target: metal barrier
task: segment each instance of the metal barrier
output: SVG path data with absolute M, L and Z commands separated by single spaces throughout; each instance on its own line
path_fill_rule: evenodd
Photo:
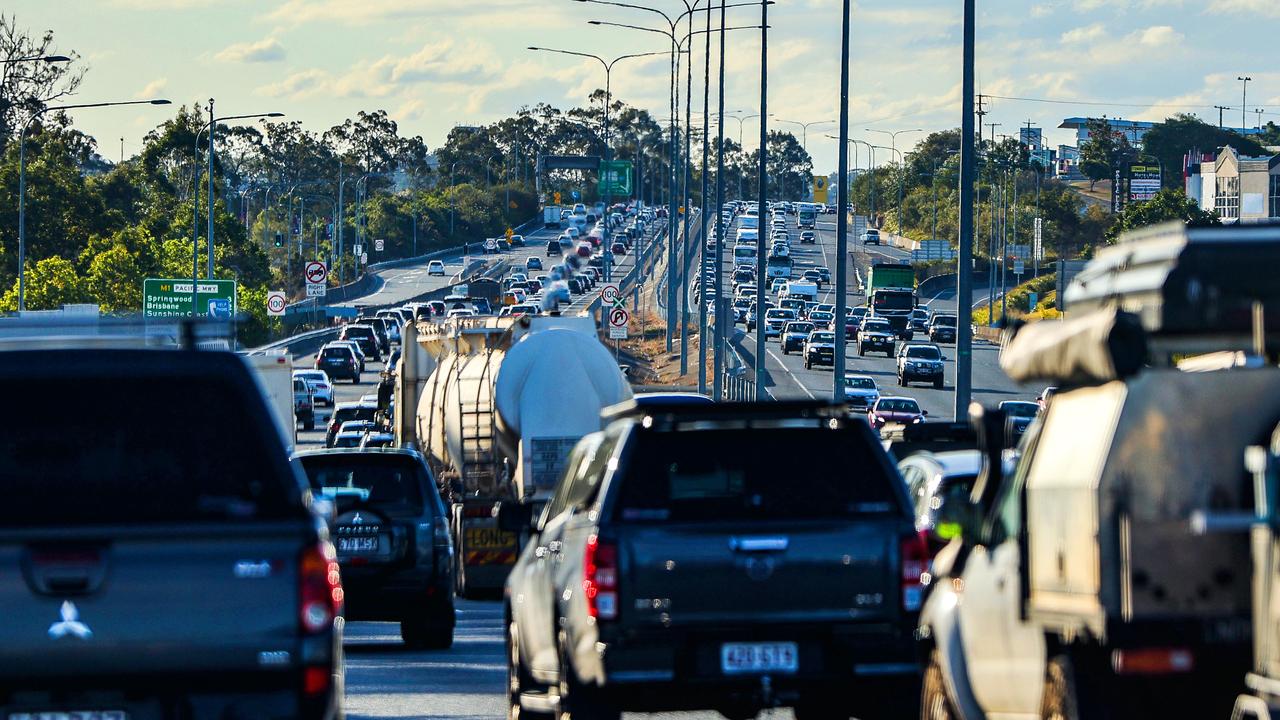
M 756 400 L 755 382 L 745 368 L 724 371 L 723 380 L 724 400 L 732 402 L 751 402 Z

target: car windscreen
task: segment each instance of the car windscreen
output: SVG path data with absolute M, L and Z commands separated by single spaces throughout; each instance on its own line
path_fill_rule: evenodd
M 908 347 L 905 354 L 909 358 L 933 360 L 940 359 L 940 354 L 936 348 L 930 347 Z
M 303 456 L 300 460 L 313 491 L 331 498 L 339 496 L 355 494 L 365 503 L 392 514 L 418 514 L 422 512 L 428 479 L 420 463 L 414 457 L 393 454 L 383 455 L 372 453 L 343 453 Z
M 883 450 L 852 428 L 834 430 L 823 427 L 773 427 L 637 433 L 616 504 L 616 517 L 625 522 L 698 522 L 843 518 L 900 511 L 893 484 L 900 481 L 884 468 Z
M 871 390 L 877 388 L 873 380 L 869 378 L 855 378 L 845 378 L 845 387 L 853 389 L 866 389 Z
M 914 400 L 883 400 L 877 405 L 877 410 L 881 412 L 892 412 L 915 413 L 919 413 L 919 406 Z
M 294 477 L 288 474 L 283 447 L 273 425 L 257 416 L 268 411 L 259 400 L 234 384 L 216 378 L 168 377 L 99 377 L 82 374 L 77 377 L 24 377 L 0 381 L 0 390 L 13 411 L 0 415 L 0 495 L 4 495 L 0 527 L 24 527 L 98 525 L 140 525 L 238 520 L 301 518 L 304 514 Z
M 956 317 L 952 316 L 935 316 L 932 321 L 933 325 L 952 327 L 956 327 Z
M 814 343 L 834 343 L 836 337 L 831 333 L 814 333 L 809 336 L 808 341 Z

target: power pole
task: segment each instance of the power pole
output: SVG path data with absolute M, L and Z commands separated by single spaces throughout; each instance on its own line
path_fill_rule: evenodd
M 1230 108 L 1223 106 L 1219 106 L 1217 105 L 1213 107 L 1219 111 L 1219 121 L 1218 126 L 1220 130 L 1224 125 L 1223 117 L 1223 112 Z
M 993 171 L 990 198 L 992 205 L 991 230 L 988 245 L 989 264 L 988 299 L 988 327 L 994 326 L 995 273 L 995 245 L 997 230 L 997 209 L 994 176 Z M 1000 123 L 991 123 L 986 125 L 991 129 L 991 142 L 994 149 L 995 143 L 995 129 L 1001 125 Z

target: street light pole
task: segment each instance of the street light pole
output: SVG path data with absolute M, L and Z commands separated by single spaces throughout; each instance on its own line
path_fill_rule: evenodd
M 836 257 L 835 340 L 833 354 L 833 402 L 843 405 L 847 400 L 844 387 L 847 344 L 847 306 L 848 260 L 847 245 L 848 215 L 846 208 L 848 189 L 848 144 L 849 120 L 848 105 L 850 22 L 850 0 L 842 0 L 839 108 L 838 188 L 839 204 L 837 214 L 836 243 Z
M 699 254 L 702 259 L 699 263 L 698 274 L 699 302 L 699 326 L 698 387 L 700 393 L 707 394 L 707 373 L 706 369 L 708 337 L 707 290 L 705 277 L 706 251 L 707 214 L 710 209 L 708 201 L 709 182 L 708 175 L 709 129 L 710 57 L 711 23 L 712 3 L 708 2 L 706 9 L 704 48 L 704 74 L 702 152 L 700 233 L 699 238 L 700 247 Z M 721 269 L 717 265 L 717 273 Z
M 766 272 L 764 216 L 767 211 L 767 129 L 768 112 L 767 108 L 768 36 L 768 2 L 761 2 L 760 112 L 759 181 L 757 250 L 756 273 L 759 291 L 757 297 L 755 358 L 756 401 L 763 401 L 766 397 L 765 378 L 766 374 L 765 331 L 763 323 L 765 312 L 764 297 Z
M 972 371 L 972 328 L 967 316 L 972 294 L 972 249 L 975 165 L 974 67 L 975 63 L 975 12 L 976 0 L 963 0 L 962 120 L 961 125 L 961 149 L 959 203 L 959 231 L 957 269 L 957 348 L 954 411 L 954 419 L 958 422 L 967 419 L 971 393 Z
M 1254 79 L 1248 76 L 1238 76 L 1237 80 L 1242 82 L 1242 117 L 1241 134 L 1243 138 L 1248 128 L 1247 117 L 1247 84 Z
M 19 178 L 18 259 L 19 264 L 18 275 L 19 286 L 18 301 L 18 309 L 20 313 L 25 310 L 25 256 L 26 246 L 25 223 L 25 138 L 33 122 L 46 113 L 52 111 L 138 105 L 167 105 L 172 103 L 166 99 L 89 103 L 40 108 L 28 117 L 19 132 L 20 159 Z M 54 59 L 47 62 L 61 62 L 62 56 L 48 56 Z M 43 60 L 46 58 L 26 58 L 19 61 Z
M 867 128 L 867 131 L 891 135 L 891 144 L 890 148 L 892 152 L 898 155 L 899 161 L 902 166 L 899 170 L 897 217 L 899 233 L 901 236 L 903 229 L 902 213 L 903 193 L 903 180 L 902 175 L 905 168 L 905 162 L 904 155 L 896 150 L 896 136 L 899 134 L 913 132 L 923 132 L 923 129 L 916 129 L 893 131 L 879 130 Z
M 614 65 L 622 60 L 664 54 L 660 52 L 651 52 L 623 55 L 608 61 L 596 55 L 571 51 L 530 46 L 528 50 L 549 52 L 593 59 L 600 63 L 605 72 L 606 84 L 606 94 L 604 106 L 604 165 L 610 177 L 603 183 L 605 187 L 604 201 L 605 207 L 604 220 L 605 234 L 603 240 L 604 277 L 607 282 L 612 280 L 612 229 L 609 217 L 609 208 L 612 198 L 612 188 L 611 143 L 609 119 L 611 100 L 611 73 Z
M 721 0 L 720 7 L 720 24 L 718 76 L 718 133 L 716 205 L 717 228 L 715 250 L 715 284 L 717 308 L 715 315 L 715 339 L 713 363 L 713 399 L 718 402 L 723 399 L 723 388 L 725 341 L 728 304 L 723 296 L 723 250 L 725 233 L 723 215 L 725 187 L 724 176 L 724 122 L 725 38 L 726 4 Z

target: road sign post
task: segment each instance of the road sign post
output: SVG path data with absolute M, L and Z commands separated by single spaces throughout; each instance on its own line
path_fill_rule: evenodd
M 275 317 L 284 316 L 287 304 L 287 298 L 284 291 L 270 291 L 267 296 L 266 306 L 268 316 Z
M 148 278 L 143 281 L 143 318 L 172 318 L 192 316 L 193 298 L 193 287 L 190 279 L 168 279 Z M 195 288 L 196 317 L 210 317 L 220 319 L 232 319 L 237 311 L 235 280 L 200 280 Z
M 319 261 L 309 261 L 304 267 L 304 278 L 306 282 L 306 296 L 312 298 L 326 297 L 327 292 L 327 285 L 328 269 L 326 263 Z

